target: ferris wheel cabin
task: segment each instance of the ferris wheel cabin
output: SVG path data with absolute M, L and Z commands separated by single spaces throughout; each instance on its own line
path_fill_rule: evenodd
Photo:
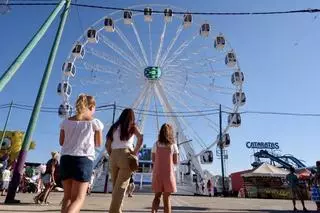
M 231 142 L 230 137 L 231 136 L 227 133 L 226 133 L 222 135 L 222 146 L 225 147 L 229 147 Z M 220 140 L 220 135 L 219 133 L 217 136 L 218 141 L 219 140 Z M 218 143 L 218 145 L 219 147 L 221 143 L 220 142 L 220 141 Z
M 132 11 L 126 10 L 125 9 L 123 16 L 124 20 L 124 24 L 128 24 L 126 25 L 132 24 Z
M 76 68 L 74 64 L 74 63 L 71 62 L 67 62 L 63 64 L 62 69 L 64 73 L 64 75 L 69 76 L 74 77 L 76 73 Z
M 66 103 L 63 103 L 65 104 L 61 104 L 59 107 L 58 112 L 59 117 L 64 118 L 65 118 L 72 115 L 72 108 L 70 104 Z
M 87 32 L 87 38 L 90 43 L 98 43 L 99 40 L 97 32 L 95 29 L 89 29 Z
M 107 32 L 114 32 L 115 30 L 114 21 L 110 18 L 105 18 L 104 23 L 104 27 Z
M 152 20 L 152 8 L 146 7 L 148 8 L 144 8 L 144 21 L 147 22 L 151 22 Z
M 186 13 L 185 15 L 184 13 L 183 24 L 184 28 L 187 28 L 191 26 L 192 24 L 192 15 L 190 13 Z
M 231 52 L 228 52 L 225 58 L 225 64 L 229 67 L 234 67 L 236 65 L 237 61 L 235 53 L 233 51 L 229 51 Z
M 213 161 L 213 152 L 211 150 L 207 150 L 203 152 L 200 156 L 200 163 L 203 164 L 211 164 Z
M 72 94 L 71 93 L 72 89 L 70 84 L 67 82 L 62 82 L 64 83 L 59 83 L 57 89 L 57 93 L 60 95 L 62 95 L 68 97 Z
M 244 76 L 243 72 L 242 72 L 239 70 L 237 70 L 237 71 L 233 73 L 231 77 L 231 81 L 233 85 L 237 86 L 241 85 L 244 81 Z
M 84 46 L 80 43 L 78 42 L 74 47 L 72 51 L 72 55 L 76 58 L 80 58 L 82 59 L 84 57 L 85 53 Z
M 167 7 L 164 11 L 164 19 L 166 23 L 167 21 L 167 23 L 172 21 L 173 13 L 172 9 L 168 8 Z
M 214 42 L 214 46 L 216 49 L 221 50 L 225 47 L 226 42 L 224 36 L 221 34 L 219 34 L 216 38 Z
M 149 80 L 159 80 L 161 76 L 161 69 L 158 67 L 152 66 L 150 66 L 144 69 L 144 76 Z
M 207 23 L 203 24 L 202 24 L 200 28 L 200 35 L 204 37 L 208 37 L 209 35 L 210 29 L 210 25 Z
M 231 127 L 239 127 L 241 124 L 241 118 L 240 113 L 230 113 L 228 117 L 228 122 Z
M 234 105 L 238 105 L 243 106 L 246 102 L 246 97 L 244 92 L 237 92 L 233 94 L 233 103 Z

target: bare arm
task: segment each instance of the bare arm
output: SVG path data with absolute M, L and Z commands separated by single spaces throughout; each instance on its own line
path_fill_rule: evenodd
M 155 160 L 155 153 L 152 153 L 152 161 L 154 164 Z
M 179 154 L 175 153 L 173 155 L 173 162 L 174 164 L 178 164 L 178 158 Z
M 102 134 L 101 130 L 97 130 L 99 131 L 95 131 L 94 137 L 95 147 L 100 147 L 102 143 Z
M 143 135 L 141 134 L 139 129 L 137 129 L 139 128 L 135 126 L 134 129 L 134 134 L 137 138 L 137 145 L 135 147 L 133 152 L 134 152 L 133 154 L 137 155 L 143 143 Z
M 52 161 L 51 166 L 51 177 L 54 184 L 55 184 L 55 179 L 54 175 L 55 171 L 55 161 Z
M 65 133 L 63 129 L 61 129 L 60 132 L 59 142 L 60 146 L 63 146 L 65 138 Z
M 107 151 L 107 152 L 109 155 L 110 157 L 111 153 L 112 150 L 111 147 L 112 140 L 111 139 L 107 137 L 107 139 L 105 147 Z

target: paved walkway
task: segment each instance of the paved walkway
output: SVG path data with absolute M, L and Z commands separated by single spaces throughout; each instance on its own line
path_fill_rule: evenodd
M 201 213 L 216 212 L 223 213 L 227 212 L 236 213 L 241 213 L 245 212 L 256 213 L 260 212 L 265 213 L 278 213 L 291 212 L 292 208 L 292 204 L 291 201 L 285 200 L 272 200 L 250 199 L 224 198 L 195 197 L 191 196 L 173 196 L 172 199 L 173 212 L 182 213 Z M 34 195 L 30 194 L 17 194 L 16 198 L 21 199 L 22 203 L 18 205 L 3 205 L 4 197 L 0 198 L 1 205 L 0 206 L 0 213 L 5 212 L 59 212 L 60 208 L 59 204 L 62 198 L 62 193 L 52 193 L 50 196 L 51 205 L 37 205 L 31 202 Z M 151 203 L 153 198 L 153 194 L 135 194 L 134 198 L 126 198 L 125 203 L 124 212 L 129 213 L 141 213 L 150 212 Z M 93 194 L 87 197 L 82 212 L 90 212 L 94 213 L 101 212 L 108 212 L 107 210 L 109 206 L 111 198 L 111 194 Z M 315 212 L 315 204 L 307 200 L 307 207 L 311 212 Z M 297 208 L 302 209 L 301 204 L 298 202 Z M 162 209 L 158 212 L 163 212 Z

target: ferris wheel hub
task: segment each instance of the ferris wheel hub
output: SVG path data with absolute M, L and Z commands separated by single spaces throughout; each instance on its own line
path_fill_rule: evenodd
M 149 66 L 144 69 L 144 76 L 149 80 L 159 80 L 161 76 L 162 72 L 160 68 L 161 67 L 155 66 Z

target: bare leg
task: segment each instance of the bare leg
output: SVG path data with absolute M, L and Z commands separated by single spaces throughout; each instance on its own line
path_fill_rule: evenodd
M 163 194 L 164 210 L 164 213 L 171 213 L 171 204 L 170 197 L 171 193 L 165 192 Z
M 319 213 L 320 211 L 320 202 L 316 202 L 317 210 Z
M 135 188 L 135 184 L 134 183 L 130 183 L 132 184 L 129 184 L 128 191 L 128 196 L 131 197 L 133 196 L 133 192 Z
M 55 186 L 54 185 L 50 185 L 50 188 L 44 198 L 44 202 L 47 203 L 47 200 L 51 191 L 52 191 Z
M 292 198 L 292 202 L 293 202 L 294 209 L 296 209 L 296 202 L 295 198 Z
M 62 200 L 62 204 L 61 211 L 62 213 L 66 213 L 69 206 L 70 206 L 71 202 L 71 196 L 72 184 L 72 180 L 70 179 L 66 180 L 65 180 L 62 182 L 64 191 L 64 196 Z
M 156 213 L 158 210 L 160 204 L 160 200 L 162 193 L 163 192 L 157 192 L 159 193 L 155 193 L 155 195 L 152 205 L 152 213 Z
M 86 196 L 86 192 L 88 187 L 89 182 L 81 182 L 73 180 L 72 179 L 71 197 L 71 203 L 67 210 L 67 213 L 76 213 L 80 212 L 80 210 L 84 202 Z

